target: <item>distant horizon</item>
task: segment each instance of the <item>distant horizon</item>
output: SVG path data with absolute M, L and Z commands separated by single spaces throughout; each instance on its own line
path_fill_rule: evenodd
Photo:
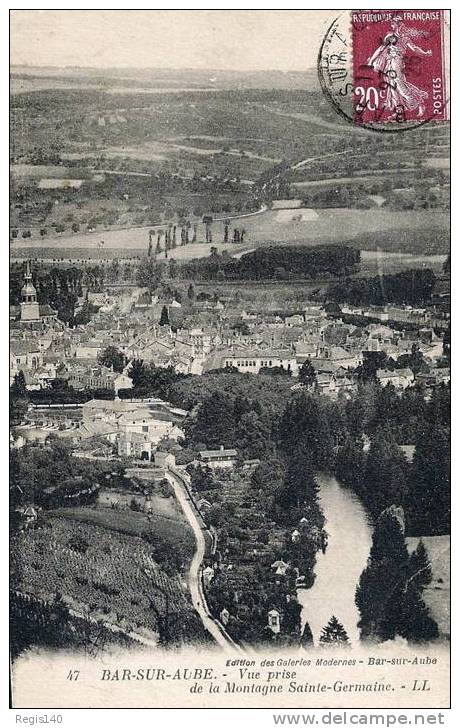
M 299 73 L 312 70 L 315 66 L 318 50 L 334 11 L 288 10 L 29 10 L 10 10 L 11 65 L 36 68 L 128 69 L 252 73 L 266 72 Z
M 260 73 L 301 74 L 316 70 L 314 66 L 306 68 L 278 69 L 280 68 L 254 68 L 238 69 L 227 67 L 217 68 L 194 66 L 186 66 L 182 67 L 176 66 L 132 66 L 122 65 L 104 66 L 69 64 L 49 64 L 10 63 L 10 69 L 21 67 L 31 69 L 66 69 L 97 70 L 108 71 L 112 70 L 143 71 L 147 70 L 154 71 L 175 71 L 179 72 L 194 71 L 198 71 L 204 73 L 233 73 L 237 74 L 252 73 Z

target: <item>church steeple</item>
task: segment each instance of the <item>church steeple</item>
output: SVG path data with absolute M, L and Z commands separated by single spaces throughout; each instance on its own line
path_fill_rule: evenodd
M 30 266 L 30 262 L 31 261 L 27 260 L 26 265 L 26 269 L 24 279 L 25 277 L 25 283 L 32 283 L 32 275 Z
M 37 299 L 37 291 L 33 284 L 30 263 L 29 259 L 26 264 L 26 269 L 24 277 L 24 285 L 21 291 L 21 321 L 31 322 L 40 320 L 40 314 L 39 305 Z

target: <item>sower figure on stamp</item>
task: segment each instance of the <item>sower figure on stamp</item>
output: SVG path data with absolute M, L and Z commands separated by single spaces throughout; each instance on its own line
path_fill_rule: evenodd
M 413 28 L 409 28 L 403 24 L 399 16 L 395 16 L 391 23 L 391 30 L 384 38 L 382 43 L 367 61 L 368 65 L 381 74 L 386 84 L 386 106 L 394 111 L 402 107 L 408 110 L 413 111 L 418 108 L 418 117 L 423 116 L 425 109 L 425 102 L 428 97 L 428 93 L 407 80 L 405 73 L 405 69 L 409 51 L 425 56 L 432 56 L 432 50 L 423 50 L 414 43 L 414 38 L 427 37 L 424 32 Z

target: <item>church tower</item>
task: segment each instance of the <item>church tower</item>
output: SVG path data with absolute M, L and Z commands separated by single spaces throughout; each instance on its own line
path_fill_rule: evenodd
M 21 322 L 33 322 L 40 321 L 40 311 L 37 299 L 37 293 L 32 281 L 32 276 L 30 268 L 30 262 L 27 261 L 24 286 L 21 291 Z

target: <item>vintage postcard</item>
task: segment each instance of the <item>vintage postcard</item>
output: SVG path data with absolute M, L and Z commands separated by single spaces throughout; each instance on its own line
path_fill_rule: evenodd
M 111 708 L 442 709 L 450 706 L 450 11 L 405 9 L 395 10 L 12 10 L 10 16 L 10 645 L 12 706 L 17 709 Z

